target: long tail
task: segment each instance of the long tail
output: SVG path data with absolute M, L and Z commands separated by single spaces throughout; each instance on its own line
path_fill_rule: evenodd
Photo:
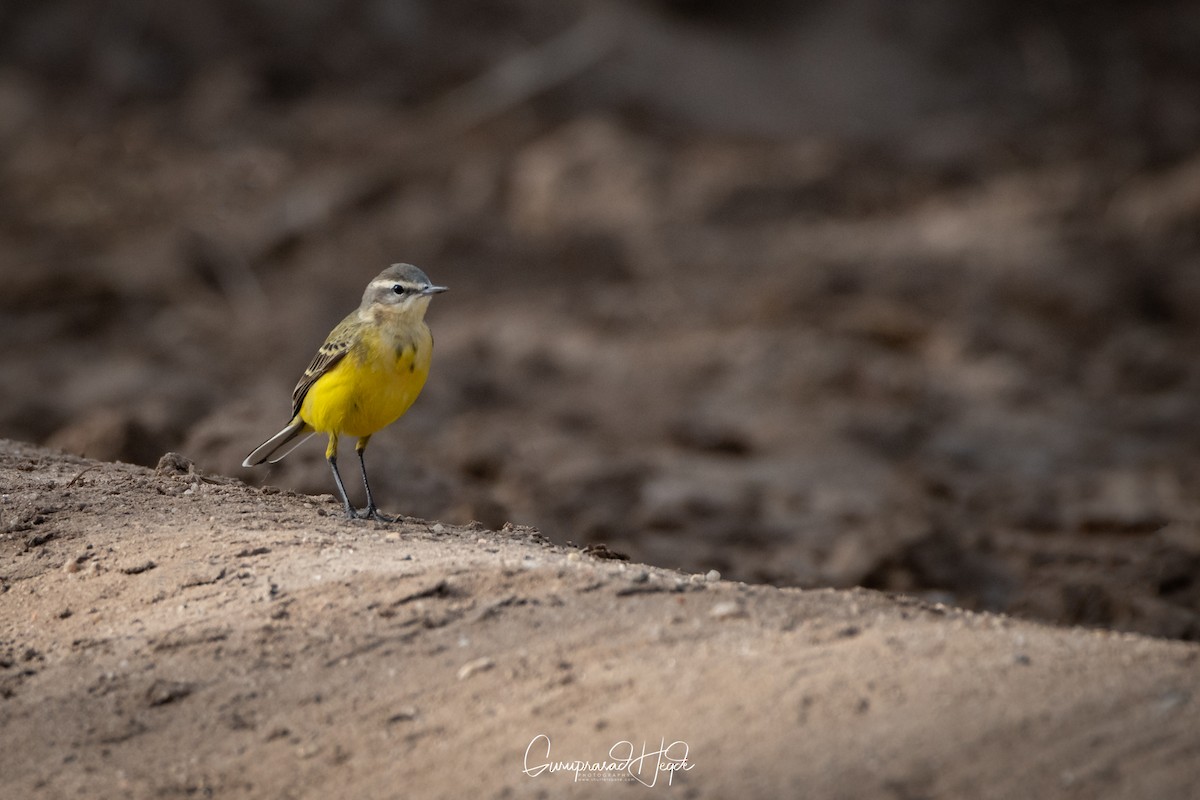
M 276 463 L 284 458 L 314 434 L 297 415 L 287 426 L 262 444 L 246 457 L 242 463 L 242 467 L 251 467 L 267 462 Z M 274 454 L 298 436 L 306 431 L 310 434 L 294 444 L 278 456 Z

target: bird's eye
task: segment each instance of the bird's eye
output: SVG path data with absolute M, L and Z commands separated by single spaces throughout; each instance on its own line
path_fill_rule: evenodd
M 391 290 L 397 295 L 403 295 L 406 291 L 403 286 L 399 284 L 394 284 Z

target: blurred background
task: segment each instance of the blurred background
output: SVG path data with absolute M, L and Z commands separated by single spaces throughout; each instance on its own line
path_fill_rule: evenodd
M 375 437 L 368 459 L 384 509 L 455 522 L 533 524 L 557 542 L 596 543 L 656 564 L 790 586 L 865 586 L 1049 620 L 1200 639 L 1200 5 L 1189 2 L 595 0 L 211 0 L 9 0 L 0 7 L 0 318 L 5 339 L 0 434 L 99 458 L 153 465 L 165 450 L 179 450 L 205 470 L 316 494 L 333 491 L 321 446 L 314 441 L 272 470 L 242 470 L 240 459 L 288 420 L 290 389 L 329 329 L 358 303 L 364 284 L 389 262 L 412 261 L 450 288 L 430 309 L 438 349 L 426 392 L 402 422 Z

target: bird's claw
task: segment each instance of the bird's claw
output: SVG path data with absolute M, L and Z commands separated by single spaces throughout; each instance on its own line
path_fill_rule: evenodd
M 399 517 L 385 514 L 379 511 L 378 508 L 372 505 L 367 507 L 364 511 L 363 518 L 370 519 L 382 522 L 389 523 L 397 521 Z

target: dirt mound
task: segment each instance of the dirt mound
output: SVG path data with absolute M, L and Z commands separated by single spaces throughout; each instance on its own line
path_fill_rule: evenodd
M 787 591 L 601 558 L 552 544 L 532 528 L 455 527 L 412 518 L 394 525 L 343 520 L 331 496 L 308 497 L 201 474 L 184 458 L 165 459 L 156 472 L 0 442 L 0 740 L 7 793 L 23 797 L 279 797 L 646 796 L 648 783 L 693 797 L 855 796 L 990 797 L 1078 795 L 1134 798 L 1186 796 L 1200 779 L 1200 737 L 1194 723 L 1200 646 L 1129 635 L 1057 628 L 864 591 Z

